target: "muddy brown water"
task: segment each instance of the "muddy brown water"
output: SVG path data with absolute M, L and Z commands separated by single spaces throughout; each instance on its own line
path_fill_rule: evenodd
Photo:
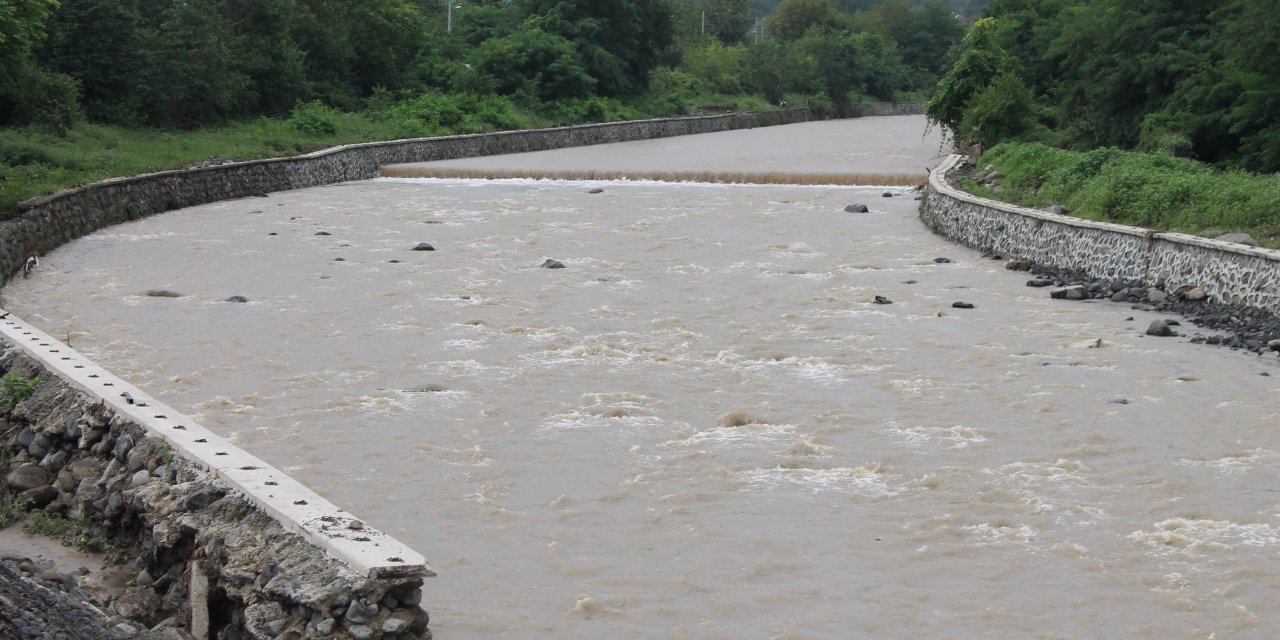
M 1120 305 L 1055 301 L 994 261 L 929 234 L 905 188 L 754 186 L 613 182 L 378 179 L 190 208 L 104 230 L 49 254 L 35 276 L 4 289 L 5 308 L 36 324 L 424 553 L 441 574 L 428 583 L 425 600 L 437 638 L 1271 638 L 1280 633 L 1280 369 L 1276 360 L 1141 335 L 1154 314 Z M 750 170 L 898 172 L 936 161 L 937 138 L 922 138 L 923 120 L 907 117 L 817 123 L 698 137 L 697 149 Z M 658 169 L 679 165 L 669 140 L 541 155 L 547 170 L 607 165 L 610 156 Z M 492 167 L 528 165 L 528 158 L 489 158 Z M 147 298 L 148 289 L 174 289 L 181 298 Z M 871 205 L 867 215 L 843 212 L 853 201 Z M 546 257 L 561 260 L 565 269 L 538 268 Z

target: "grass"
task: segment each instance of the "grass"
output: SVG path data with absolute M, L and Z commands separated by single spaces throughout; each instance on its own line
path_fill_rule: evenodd
M 978 162 L 979 166 L 992 165 L 1005 176 L 1000 196 L 964 183 L 961 188 L 982 196 L 1035 207 L 1058 203 L 1070 208 L 1073 215 L 1096 220 L 1191 234 L 1246 232 L 1264 246 L 1280 249 L 1280 174 L 1259 175 L 1238 171 L 1222 171 L 1204 164 L 1174 157 L 1104 148 L 1086 152 L 1070 152 L 1035 143 L 1005 143 L 988 150 Z

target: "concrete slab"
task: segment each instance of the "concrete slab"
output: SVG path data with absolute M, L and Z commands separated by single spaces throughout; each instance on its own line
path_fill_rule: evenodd
M 212 472 L 219 478 L 243 493 L 256 505 L 288 529 L 303 536 L 330 555 L 360 574 L 373 578 L 432 576 L 436 575 L 423 556 L 385 533 L 365 524 L 354 516 L 326 500 L 289 476 L 210 431 L 188 416 L 178 412 L 137 387 L 117 377 L 71 348 L 11 314 L 0 320 L 0 334 L 50 370 L 89 396 L 100 400 L 145 428 L 149 433 L 164 440 L 175 453 Z

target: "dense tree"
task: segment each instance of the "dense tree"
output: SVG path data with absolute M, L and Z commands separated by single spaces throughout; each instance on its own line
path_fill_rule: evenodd
M 1280 27 L 1273 18 L 1274 5 L 1245 0 L 998 0 L 987 9 L 999 21 L 990 32 L 990 40 L 1017 62 L 1017 76 L 1029 93 L 1037 119 L 1054 123 L 1055 143 L 1072 149 L 1111 146 L 1161 152 L 1260 171 L 1280 171 L 1280 73 L 1272 60 L 1280 45 Z M 972 99 L 980 93 L 958 91 L 960 85 L 944 81 L 934 99 L 940 109 L 946 105 L 945 119 L 956 117 L 957 99 Z M 962 57 L 948 77 L 954 79 L 962 64 L 972 66 L 974 59 Z M 1003 104 L 988 95 L 986 106 Z
M 836 5 L 834 0 L 783 0 L 775 13 L 766 20 L 766 26 L 770 34 L 787 41 L 797 40 L 810 30 L 829 31 L 840 30 L 846 26 L 847 16 Z
M 544 17 L 543 27 L 546 31 L 562 36 L 575 43 L 587 71 L 596 81 L 597 91 L 604 96 L 634 95 L 645 87 L 648 73 L 657 66 L 661 53 L 671 44 L 673 36 L 670 7 L 666 0 L 523 0 L 526 14 Z

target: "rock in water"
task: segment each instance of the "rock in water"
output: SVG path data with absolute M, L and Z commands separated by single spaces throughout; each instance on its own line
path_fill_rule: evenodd
M 429 243 L 421 242 L 416 245 L 412 250 L 417 251 L 435 251 L 434 246 Z
M 873 300 L 873 303 L 883 305 L 892 304 L 892 301 L 885 297 L 884 296 L 876 295 Z
M 933 261 L 938 264 L 947 264 L 952 262 L 952 260 L 948 258 L 944 257 L 936 257 Z
M 593 188 L 588 191 L 589 194 L 596 194 L 603 193 L 605 189 L 599 188 Z
M 851 204 L 845 207 L 844 211 L 851 213 L 864 213 L 869 212 L 867 205 L 859 203 Z
M 965 309 L 973 309 L 974 305 L 971 303 L 961 301 L 957 301 L 952 304 L 952 308 Z
M 1050 292 L 1051 299 L 1083 300 L 1089 296 L 1082 285 L 1075 285 Z
M 1026 286 L 1031 287 L 1040 288 L 1047 287 L 1053 285 L 1053 281 L 1048 279 L 1036 278 L 1026 282 Z
M 244 296 L 239 295 L 235 295 L 230 297 L 225 300 L 226 302 L 243 303 L 247 303 L 248 299 Z
M 548 258 L 541 265 L 541 267 L 549 269 L 561 269 L 566 268 L 564 264 L 557 260 L 552 259 Z
M 152 297 L 159 297 L 174 298 L 181 297 L 182 294 L 167 290 L 154 289 L 146 291 L 146 295 Z
M 1164 320 L 1157 319 L 1150 324 L 1146 331 L 1147 335 L 1162 337 L 1174 336 L 1175 334 L 1169 324 Z
M 894 195 L 890 192 L 884 192 L 881 197 L 890 198 Z

